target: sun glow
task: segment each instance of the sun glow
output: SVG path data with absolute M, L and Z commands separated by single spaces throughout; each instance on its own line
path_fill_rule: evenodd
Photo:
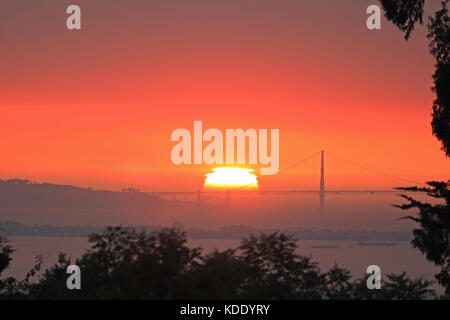
M 254 174 L 252 169 L 239 168 L 231 167 L 220 167 L 218 168 L 214 168 L 212 173 L 207 173 L 204 185 L 206 187 L 238 187 L 245 186 L 249 188 L 258 188 L 257 176 Z

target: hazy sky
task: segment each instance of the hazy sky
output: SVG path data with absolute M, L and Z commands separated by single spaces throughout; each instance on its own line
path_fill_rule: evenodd
M 429 55 L 424 30 L 420 27 L 406 43 L 401 33 L 383 18 L 381 30 L 371 31 L 366 28 L 366 8 L 377 1 L 223 0 L 168 0 L 84 1 L 42 0 L 38 1 L 2 0 L 0 4 L 0 178 L 22 177 L 36 180 L 114 189 L 135 185 L 145 190 L 197 190 L 201 185 L 209 166 L 174 166 L 170 160 L 171 132 L 178 127 L 192 129 L 194 120 L 202 120 L 205 128 L 280 128 L 280 169 L 284 168 L 314 152 L 324 149 L 372 168 L 417 181 L 448 178 L 450 164 L 431 132 L 431 119 L 433 58 Z M 319 167 L 317 162 L 306 170 L 298 170 L 267 183 L 266 188 L 295 187 L 307 181 L 317 181 Z M 68 31 L 65 26 L 66 6 L 77 3 L 82 9 L 82 31 Z

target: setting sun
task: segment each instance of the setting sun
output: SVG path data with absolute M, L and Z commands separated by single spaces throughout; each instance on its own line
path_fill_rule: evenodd
M 252 169 L 239 168 L 231 167 L 221 167 L 219 168 L 214 168 L 212 173 L 206 174 L 205 187 L 240 187 L 245 186 L 251 188 L 258 188 L 257 176 L 254 174 Z

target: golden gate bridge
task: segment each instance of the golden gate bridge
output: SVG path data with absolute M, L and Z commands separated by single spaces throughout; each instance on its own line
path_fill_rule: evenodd
M 172 191 L 150 192 L 150 194 L 174 200 L 188 200 L 194 198 L 200 204 L 212 199 L 221 199 L 226 206 L 230 206 L 230 201 L 233 194 L 243 193 L 247 194 L 268 195 L 306 194 L 304 193 L 317 194 L 319 198 L 320 209 L 323 210 L 325 205 L 325 200 L 326 194 L 339 194 L 343 193 L 348 194 L 354 193 L 365 194 L 397 193 L 400 191 L 393 187 L 389 188 L 373 188 L 359 189 L 355 188 L 345 189 L 326 189 L 325 162 L 325 154 L 335 159 L 346 163 L 361 170 L 372 173 L 376 175 L 383 176 L 399 182 L 407 183 L 411 183 L 418 186 L 424 186 L 425 182 L 420 182 L 403 178 L 364 166 L 352 161 L 344 159 L 329 152 L 321 150 L 281 170 L 277 174 L 270 176 L 265 176 L 259 177 L 258 182 L 276 177 L 320 155 L 320 177 L 318 189 L 266 190 L 257 190 L 249 189 L 250 185 L 248 185 L 222 191 L 208 191 L 200 189 L 196 191 Z

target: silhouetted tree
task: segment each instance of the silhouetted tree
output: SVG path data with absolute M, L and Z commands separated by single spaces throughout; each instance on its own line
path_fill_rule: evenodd
M 356 286 L 351 280 L 351 274 L 349 270 L 338 267 L 335 263 L 334 265 L 325 275 L 325 296 L 327 299 L 340 300 L 349 299 L 353 298 L 353 292 Z
M 0 292 L 2 291 L 6 292 L 10 287 L 13 283 L 11 283 L 13 279 L 2 279 L 1 277 L 2 273 L 9 265 L 11 260 L 12 260 L 11 256 L 13 252 L 13 251 L 12 247 L 8 244 L 6 237 L 1 234 L 2 230 L 0 229 Z M 0 227 L 1 228 L 1 224 Z
M 184 292 L 189 289 L 187 285 L 191 270 L 197 264 L 200 257 L 200 249 L 196 248 L 192 249 L 186 246 L 187 241 L 184 232 L 173 229 L 164 229 L 155 234 L 147 235 L 144 231 L 138 232 L 131 228 L 121 227 L 109 227 L 101 234 L 94 234 L 89 237 L 89 242 L 94 243 L 89 251 L 74 262 L 82 271 L 82 290 L 75 290 L 71 291 L 66 288 L 66 268 L 72 263 L 64 254 L 60 254 L 58 264 L 45 271 L 39 282 L 31 287 L 31 295 L 37 298 L 52 299 L 56 297 L 61 298 L 106 299 L 173 299 L 182 298 Z
M 22 281 L 17 281 L 14 277 L 1 278 L 2 273 L 9 265 L 12 260 L 11 256 L 14 251 L 12 247 L 8 243 L 8 241 L 6 237 L 0 234 L 0 299 L 5 299 L 24 298 L 30 280 L 40 268 L 40 264 L 36 264 L 30 271 Z
M 247 283 L 247 279 L 255 272 L 254 268 L 244 263 L 242 259 L 236 254 L 237 249 L 230 249 L 222 251 L 215 250 L 203 257 L 203 263 L 197 266 L 190 279 L 190 293 L 186 293 L 186 297 L 197 299 L 244 299 L 249 295 Z
M 386 18 L 391 21 L 401 30 L 405 33 L 405 39 L 409 39 L 411 33 L 414 29 L 416 22 L 423 23 L 423 19 L 424 5 L 425 0 L 380 0 L 385 13 Z
M 298 247 L 294 239 L 281 233 L 263 234 L 243 239 L 239 248 L 222 251 L 215 250 L 202 257 L 200 248 L 189 248 L 186 244 L 187 240 L 184 232 L 174 229 L 166 229 L 150 234 L 123 227 L 107 227 L 103 233 L 89 236 L 92 247 L 75 262 L 81 269 L 81 290 L 68 290 L 66 286 L 68 275 L 65 270 L 72 264 L 71 260 L 61 253 L 56 264 L 43 272 L 36 281 L 32 281 L 41 269 L 42 257 L 37 256 L 36 265 L 21 282 L 9 277 L 3 282 L 5 286 L 0 292 L 0 298 L 15 299 L 420 299 L 433 293 L 428 287 L 430 283 L 420 280 L 409 280 L 405 274 L 391 275 L 383 290 L 369 290 L 362 281 L 351 282 L 350 272 L 335 265 L 329 271 L 322 273 L 315 262 L 309 257 L 302 256 L 297 253 Z
M 302 256 L 296 253 L 297 246 L 295 241 L 291 237 L 284 234 L 275 232 L 271 234 L 261 234 L 259 237 L 253 236 L 243 240 L 239 248 L 242 259 L 244 263 L 252 268 L 253 272 L 246 282 L 247 298 L 254 299 L 320 299 L 324 295 L 325 279 L 325 275 L 320 273 L 317 263 L 311 261 L 311 257 Z
M 366 285 L 367 277 L 364 277 L 358 281 L 355 282 L 352 295 L 352 299 L 365 300 L 415 300 L 434 299 L 437 297 L 435 291 L 429 288 L 434 283 L 431 281 L 425 280 L 421 277 L 415 279 L 411 279 L 407 277 L 405 272 L 402 273 L 398 274 L 391 273 L 386 275 L 387 279 L 388 280 L 382 279 L 381 284 L 381 288 L 379 289 L 368 290 Z
M 382 282 L 382 294 L 384 294 L 384 299 L 393 300 L 417 300 L 431 298 L 435 297 L 435 294 L 433 290 L 429 289 L 429 286 L 434 282 L 420 278 L 412 280 L 406 277 L 406 273 L 404 272 L 400 274 L 387 274 L 388 281 Z
M 432 123 L 432 132 L 442 144 L 442 148 L 446 155 L 450 157 L 450 59 L 449 55 L 450 47 L 450 21 L 447 6 L 449 0 L 441 0 L 441 9 L 435 12 L 434 16 L 429 17 L 427 37 L 430 39 L 430 53 L 436 58 L 436 70 L 433 76 L 434 82 L 433 90 L 436 94 L 436 98 L 433 103 L 432 112 L 433 116 Z M 425 0 L 380 0 L 385 13 L 386 18 L 391 21 L 405 33 L 405 39 L 408 40 L 417 22 L 422 25 L 423 21 L 424 7 Z
M 422 229 L 414 229 L 414 238 L 411 244 L 422 251 L 428 259 L 441 267 L 441 271 L 437 276 L 438 282 L 446 288 L 446 293 L 450 295 L 450 226 L 449 183 L 441 182 L 429 182 L 428 185 L 432 188 L 398 188 L 403 190 L 418 191 L 426 191 L 430 196 L 445 201 L 443 205 L 439 204 L 435 205 L 418 201 L 408 196 L 402 195 L 410 203 L 399 207 L 403 209 L 419 208 L 418 217 L 409 216 L 405 218 L 418 222 Z M 442 149 L 448 158 L 450 154 L 450 59 L 449 55 L 450 47 L 450 20 L 447 7 L 449 0 L 442 0 L 440 9 L 435 12 L 433 16 L 429 17 L 427 36 L 430 40 L 430 53 L 436 58 L 436 69 L 433 75 L 434 85 L 432 89 L 436 94 L 436 98 L 433 103 L 432 112 L 433 118 L 431 124 L 433 134 L 442 142 Z M 409 39 L 416 23 L 423 23 L 424 6 L 425 0 L 380 0 L 385 11 L 385 17 L 405 32 L 405 39 Z
M 400 188 L 409 191 L 421 191 L 425 192 L 430 196 L 437 199 L 440 203 L 434 204 L 426 203 L 416 200 L 411 197 L 406 195 L 402 195 L 408 202 L 407 204 L 396 206 L 404 210 L 415 208 L 419 210 L 418 216 L 407 216 L 403 218 L 417 222 L 420 227 L 413 230 L 414 238 L 411 242 L 414 247 L 419 249 L 425 255 L 428 260 L 441 267 L 441 272 L 436 277 L 439 283 L 446 288 L 446 294 L 450 296 L 450 191 L 448 187 L 448 183 L 438 182 L 429 182 L 430 188 Z
M 11 260 L 12 260 L 11 255 L 13 253 L 13 249 L 12 248 L 8 243 L 6 238 L 0 234 L 0 277 L 2 273 L 6 268 L 7 268 Z

